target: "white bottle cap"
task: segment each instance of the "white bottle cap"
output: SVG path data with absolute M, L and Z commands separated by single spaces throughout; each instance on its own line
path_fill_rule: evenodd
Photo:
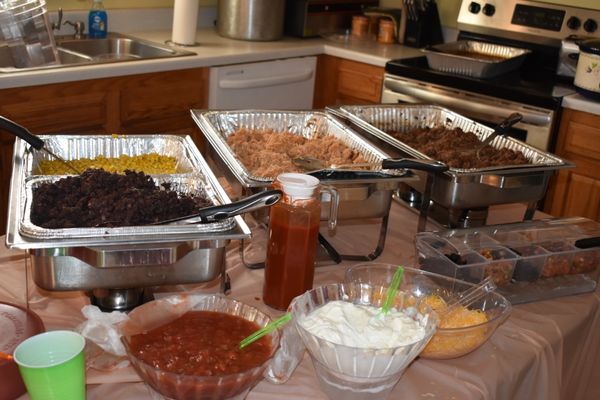
M 310 175 L 298 173 L 283 173 L 278 176 L 277 180 L 282 186 L 283 191 L 294 199 L 308 199 L 312 197 L 315 189 L 320 183 L 320 180 Z

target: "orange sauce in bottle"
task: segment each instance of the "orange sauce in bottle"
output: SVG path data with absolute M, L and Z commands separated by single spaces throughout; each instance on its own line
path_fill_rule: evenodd
M 270 210 L 269 231 L 265 269 L 265 278 L 263 294 L 263 301 L 271 307 L 285 311 L 293 298 L 312 288 L 320 222 L 320 207 L 318 186 L 315 187 L 310 198 L 295 199 L 287 194 L 283 185 L 284 195 L 280 202 L 272 206 Z

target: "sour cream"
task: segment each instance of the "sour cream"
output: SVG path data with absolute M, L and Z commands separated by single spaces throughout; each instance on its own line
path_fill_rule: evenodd
M 338 300 L 329 302 L 314 310 L 298 323 L 313 335 L 337 344 L 353 347 L 374 349 L 391 348 L 407 345 L 420 341 L 426 336 L 426 318 L 419 321 L 412 318 L 403 311 L 392 309 L 384 316 L 378 316 L 379 308 L 368 305 L 362 305 Z

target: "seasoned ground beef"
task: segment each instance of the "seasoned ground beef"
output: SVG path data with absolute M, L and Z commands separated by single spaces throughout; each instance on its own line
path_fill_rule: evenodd
M 35 224 L 48 229 L 99 226 L 108 227 L 144 225 L 163 220 L 189 215 L 211 204 L 206 198 L 179 194 L 171 189 L 168 183 L 158 187 L 150 176 L 140 172 L 125 171 L 125 174 L 110 173 L 100 169 L 89 169 L 80 175 L 67 177 L 52 183 L 43 183 L 34 189 L 31 210 L 31 221 Z
M 293 164 L 292 158 L 304 156 L 312 157 L 324 161 L 326 165 L 359 163 L 366 161 L 358 151 L 350 148 L 334 136 L 322 136 L 308 139 L 300 135 L 287 132 L 279 132 L 267 129 L 253 129 L 239 128 L 226 139 L 228 144 L 245 167 L 254 175 L 265 177 L 275 177 L 281 173 L 288 172 L 306 172 Z
M 387 132 L 392 136 L 413 148 L 432 158 L 446 163 L 452 168 L 470 169 L 487 167 L 528 164 L 529 162 L 522 152 L 505 148 L 497 149 L 488 144 L 480 153 L 480 159 L 475 152 L 482 143 L 473 132 L 465 132 L 459 128 L 449 129 L 442 127 L 433 128 L 418 128 L 403 132 Z

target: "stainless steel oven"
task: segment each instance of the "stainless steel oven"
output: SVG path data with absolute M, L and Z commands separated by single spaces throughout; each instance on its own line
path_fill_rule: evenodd
M 402 77 L 385 74 L 381 99 L 382 103 L 413 103 L 438 104 L 486 125 L 493 126 L 512 113 L 517 112 L 524 116 L 522 121 L 513 127 L 510 135 L 535 147 L 545 151 L 549 150 L 557 110 L 537 107 L 514 101 L 507 100 L 458 89 Z

